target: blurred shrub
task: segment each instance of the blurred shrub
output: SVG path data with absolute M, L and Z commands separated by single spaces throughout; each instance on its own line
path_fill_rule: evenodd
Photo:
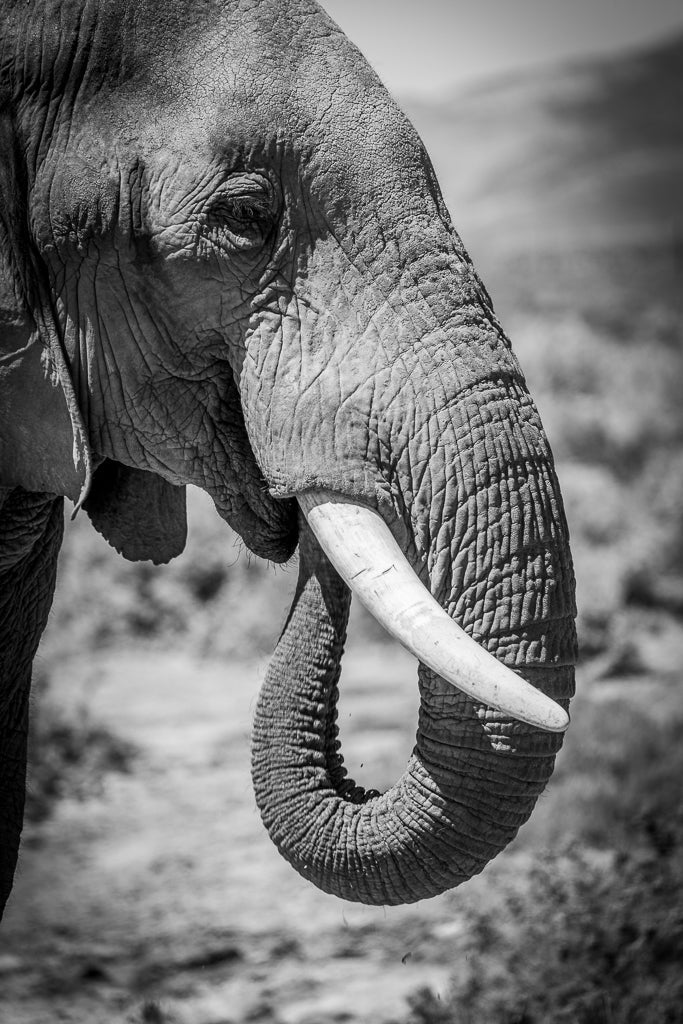
M 631 1024 L 655 1020 L 660 1024 L 678 1024 L 683 1004 L 683 908 L 675 897 L 683 883 L 683 829 L 679 820 L 674 840 L 665 850 L 653 841 L 645 853 L 623 853 L 606 861 L 576 847 L 528 868 L 499 892 L 497 906 L 486 909 L 466 906 L 461 967 L 447 999 L 439 1001 L 426 989 L 412 996 L 410 1024 Z
M 632 1024 L 649 1021 L 678 1024 L 683 1003 L 683 904 L 683 814 L 679 803 L 683 754 L 677 741 L 683 724 L 681 713 L 658 723 L 625 705 L 616 717 L 616 701 L 601 718 L 593 711 L 588 730 L 588 715 L 574 725 L 574 742 L 560 768 L 558 783 L 544 809 L 552 837 L 572 835 L 572 844 L 533 863 L 529 854 L 516 855 L 488 881 L 489 899 L 468 897 L 456 904 L 462 919 L 462 940 L 457 969 L 447 998 L 439 999 L 426 989 L 412 996 L 410 1024 Z M 599 744 L 600 722 L 613 721 Z M 539 827 L 536 823 L 533 846 L 538 850 Z
M 50 695 L 47 677 L 34 670 L 32 712 L 30 718 L 29 745 L 29 765 L 26 801 L 26 818 L 32 821 L 40 821 L 48 817 L 57 801 L 66 796 L 78 799 L 85 799 L 101 792 L 106 775 L 111 772 L 127 773 L 131 771 L 137 751 L 134 745 L 119 737 L 103 726 L 93 721 L 86 703 L 81 701 L 76 708 L 63 709 Z
M 81 513 L 73 523 L 68 522 L 58 570 L 58 589 L 42 648 L 44 657 L 52 658 L 115 645 L 129 639 L 141 644 L 180 646 L 205 656 L 262 657 L 273 650 L 291 602 L 297 580 L 297 559 L 282 568 L 247 554 L 239 538 L 218 515 L 209 496 L 194 488 L 188 488 L 188 539 L 185 552 L 165 567 L 145 562 L 131 563 L 122 558 L 92 527 L 86 515 Z M 354 633 L 381 641 L 388 638 L 379 626 L 354 602 Z
M 580 643 L 583 657 L 604 653 L 612 641 L 614 617 L 628 604 L 655 606 L 680 614 L 683 609 L 683 410 L 680 396 L 683 377 L 683 327 L 663 298 L 658 305 L 649 305 L 644 315 L 601 320 L 578 311 L 513 316 L 509 325 L 516 349 L 555 451 L 566 506 L 577 575 Z
M 576 699 L 572 705 L 572 723 L 548 788 L 539 801 L 529 821 L 520 832 L 513 849 L 524 851 L 561 847 L 567 836 L 594 849 L 624 853 L 633 852 L 640 841 L 647 848 L 650 832 L 667 830 L 680 814 L 683 771 L 683 703 L 677 678 L 668 683 L 642 685 L 621 682 L 617 696 L 606 697 L 599 684 L 593 684 L 593 693 Z
M 517 317 L 511 326 L 514 345 L 547 429 L 558 460 L 605 466 L 619 479 L 632 480 L 662 446 L 677 451 L 683 438 L 683 412 L 680 401 L 680 386 L 683 379 L 683 328 L 679 323 L 676 340 L 660 337 L 647 323 L 648 334 L 639 333 L 646 325 L 641 321 L 617 331 L 598 327 L 577 313 L 553 317 Z
M 595 685 L 592 696 L 575 701 L 572 726 L 551 784 L 515 843 L 473 888 L 449 896 L 461 936 L 449 994 L 441 998 L 424 989 L 414 994 L 407 1024 L 601 1024 L 679 1024 L 683 1003 L 683 807 L 681 803 L 683 704 L 677 684 L 661 682 L 632 693 L 623 683 L 618 697 L 606 698 Z
M 157 567 L 148 562 L 128 563 L 95 532 L 84 513 L 68 526 L 59 564 L 57 596 L 43 646 L 44 653 L 53 656 L 115 645 L 128 638 L 143 643 L 169 643 L 193 648 L 197 653 L 259 655 L 272 648 L 286 614 L 288 594 L 295 588 L 296 572 L 284 571 L 258 559 L 239 555 L 239 540 L 217 514 L 209 497 L 192 487 L 188 491 L 189 535 L 185 552 L 168 565 Z

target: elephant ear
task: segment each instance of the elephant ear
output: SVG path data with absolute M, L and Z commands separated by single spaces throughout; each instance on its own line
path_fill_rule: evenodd
M 91 478 L 89 471 L 89 451 L 84 451 L 83 432 L 66 366 L 53 358 L 53 350 L 43 343 L 42 336 L 17 298 L 8 262 L 0 248 L 0 488 L 21 487 L 26 490 L 66 495 L 86 509 L 96 529 L 125 557 L 131 560 L 149 559 L 156 564 L 164 564 L 184 550 L 186 535 L 185 487 L 174 486 L 153 473 L 135 470 L 105 459 Z
M 183 551 L 187 535 L 185 493 L 185 487 L 170 484 L 154 473 L 130 468 L 106 458 L 94 473 L 91 488 L 83 506 L 95 527 L 118 552 L 131 561 L 150 560 L 155 564 L 164 564 Z
M 23 310 L 17 297 L 8 261 L 0 248 L 0 487 L 21 487 L 27 490 L 66 495 L 76 502 L 86 486 L 89 459 L 83 449 L 82 431 L 73 429 L 75 409 L 71 409 L 68 396 L 73 389 L 66 390 L 51 352 L 28 313 Z
M 66 495 L 76 502 L 86 493 L 89 485 L 91 460 L 85 429 L 47 295 L 27 231 L 27 215 L 19 170 L 20 161 L 10 117 L 0 112 L 0 487 L 21 487 L 27 490 Z

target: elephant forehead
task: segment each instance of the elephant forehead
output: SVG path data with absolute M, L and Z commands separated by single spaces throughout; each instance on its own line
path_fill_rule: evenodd
M 215 154 L 242 152 L 281 158 L 284 150 L 298 156 L 302 172 L 307 166 L 317 175 L 322 171 L 345 180 L 376 180 L 386 186 L 387 173 L 423 176 L 423 149 L 415 132 L 362 55 L 313 0 L 246 0 L 214 4 L 212 17 L 193 25 L 180 46 L 176 37 L 166 52 L 157 45 L 142 76 L 150 115 L 140 124 L 139 82 L 129 91 L 129 112 L 138 122 L 138 131 L 154 139 L 163 124 L 165 138 L 174 137 L 178 153 L 208 136 L 209 148 Z M 125 87 L 117 99 L 125 101 Z
M 261 32 L 262 12 L 255 24 L 240 25 L 237 31 L 227 26 L 219 59 L 199 53 L 189 54 L 184 66 L 191 82 L 197 67 L 206 59 L 206 72 L 197 91 L 188 90 L 188 99 L 197 111 L 197 121 L 213 116 L 212 135 L 217 145 L 241 136 L 247 141 L 288 149 L 301 157 L 300 171 L 318 175 L 321 171 L 338 178 L 366 180 L 376 174 L 385 181 L 390 170 L 422 169 L 422 147 L 416 133 L 358 50 L 314 3 L 287 4 L 299 12 L 299 19 L 288 19 L 280 15 Z
M 385 193 L 388 178 L 413 185 L 424 177 L 422 148 L 414 131 L 387 94 L 366 61 L 313 0 L 171 0 L 164 4 L 149 0 L 133 4 L 121 0 L 32 0 L 27 4 L 6 7 L 1 67 L 10 71 L 16 101 L 24 106 L 27 137 L 33 136 L 37 151 L 29 154 L 39 164 L 44 143 L 67 124 L 70 140 L 81 131 L 106 147 L 111 139 L 124 139 L 148 151 L 171 143 L 181 157 L 199 149 L 219 156 L 240 152 L 267 158 L 289 150 L 314 180 L 331 179 L 349 192 L 359 183 Z M 59 97 L 57 121 L 38 133 L 49 90 Z
M 39 96 L 47 102 L 59 98 L 65 105 L 60 116 L 73 112 L 95 98 L 99 101 L 110 91 L 120 92 L 132 84 L 138 94 L 140 121 L 155 99 L 160 107 L 182 94 L 186 100 L 189 92 L 203 98 L 211 93 L 216 72 L 220 72 L 223 54 L 230 51 L 233 74 L 237 77 L 248 68 L 250 53 L 268 63 L 268 51 L 278 46 L 283 53 L 296 47 L 297 28 L 302 21 L 321 14 L 315 3 L 305 0 L 168 0 L 164 4 L 151 0 L 47 0 L 28 0 L 22 3 L 4 3 L 0 12 L 0 82 L 17 98 Z

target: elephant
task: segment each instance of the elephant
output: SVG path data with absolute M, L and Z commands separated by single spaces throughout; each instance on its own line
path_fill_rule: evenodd
M 298 587 L 261 690 L 253 726 L 252 769 L 256 800 L 266 827 L 279 851 L 307 880 L 341 898 L 379 905 L 409 903 L 447 891 L 476 874 L 512 840 L 550 778 L 567 723 L 576 659 L 574 580 L 567 525 L 551 450 L 516 356 L 445 207 L 432 165 L 417 133 L 363 57 L 313 0 L 3 0 L 0 42 L 0 669 L 0 905 L 9 897 L 22 828 L 31 665 L 53 598 L 65 496 L 124 557 L 163 563 L 181 553 L 186 540 L 185 487 L 199 486 L 253 554 L 283 564 L 299 551 Z M 361 788 L 346 775 L 336 723 L 341 661 L 352 591 L 419 660 L 420 707 L 416 744 L 403 776 L 384 793 Z

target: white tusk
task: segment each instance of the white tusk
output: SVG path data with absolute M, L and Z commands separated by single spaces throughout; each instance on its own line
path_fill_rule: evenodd
M 352 503 L 326 491 L 311 491 L 297 495 L 298 502 L 317 540 L 341 577 L 383 627 L 422 662 L 446 681 L 477 700 L 529 724 L 551 732 L 564 732 L 569 724 L 569 716 L 561 706 L 504 665 L 472 639 L 441 607 L 417 577 L 383 519 L 370 508 Z

